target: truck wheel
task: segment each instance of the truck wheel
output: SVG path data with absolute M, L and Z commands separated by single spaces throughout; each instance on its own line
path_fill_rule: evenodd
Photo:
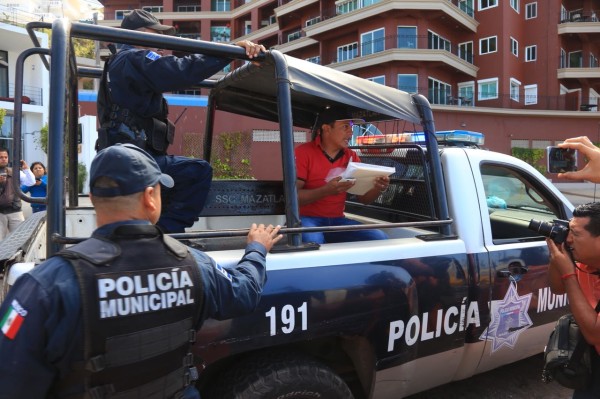
M 325 365 L 311 358 L 296 354 L 272 353 L 267 355 L 248 359 L 240 363 L 220 376 L 210 391 L 209 397 L 213 399 L 310 399 L 316 398 L 329 399 L 353 399 L 353 394 L 343 380 L 331 369 Z

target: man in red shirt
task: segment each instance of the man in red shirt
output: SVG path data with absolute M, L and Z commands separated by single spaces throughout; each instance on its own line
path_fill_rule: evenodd
M 558 245 L 551 239 L 546 239 L 549 249 L 550 257 L 549 274 L 551 289 L 554 294 L 561 294 L 566 293 L 571 311 L 587 343 L 595 347 L 592 353 L 592 370 L 593 374 L 591 386 L 585 390 L 574 390 L 573 399 L 600 398 L 600 317 L 595 310 L 596 305 L 600 299 L 600 238 L 600 201 L 577 206 L 573 212 L 573 217 L 569 223 L 569 234 L 564 244 Z
M 352 137 L 352 128 L 355 123 L 365 123 L 360 119 L 354 119 L 342 110 L 328 109 L 320 113 L 316 127 L 316 134 L 311 142 L 298 146 L 295 151 L 297 174 L 297 186 L 300 208 L 300 216 L 303 227 L 314 227 L 348 225 L 357 225 L 361 223 L 344 217 L 344 208 L 348 190 L 354 185 L 354 181 L 341 181 L 341 177 L 336 177 L 326 182 L 326 178 L 331 169 L 347 167 L 350 160 L 354 162 L 360 162 L 358 155 L 352 150 L 347 147 Z M 314 242 L 320 244 L 327 242 L 341 242 L 386 239 L 387 235 L 379 230 L 358 230 L 352 231 L 326 233 L 320 232 L 302 233 L 303 242 Z M 375 178 L 371 189 L 362 195 L 357 196 L 358 201 L 365 204 L 371 203 L 389 187 L 389 176 Z

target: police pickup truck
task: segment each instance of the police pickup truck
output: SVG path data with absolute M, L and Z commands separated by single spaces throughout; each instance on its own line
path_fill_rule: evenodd
M 325 67 L 289 57 L 273 49 L 262 58 L 239 67 L 217 81 L 204 83 L 210 90 L 206 126 L 205 158 L 210 160 L 215 120 L 233 113 L 277 123 L 281 146 L 282 180 L 215 180 L 205 210 L 192 230 L 174 237 L 193 241 L 224 266 L 236 264 L 243 252 L 245 230 L 251 222 L 282 224 L 286 239 L 267 256 L 268 279 L 259 307 L 249 315 L 225 321 L 207 320 L 199 331 L 194 348 L 195 361 L 203 367 L 198 384 L 204 398 L 361 398 L 396 399 L 505 365 L 541 352 L 554 322 L 567 308 L 566 296 L 552 295 L 546 275 L 548 253 L 543 235 L 529 228 L 532 219 L 545 223 L 571 218 L 572 205 L 545 177 L 529 165 L 510 156 L 481 149 L 482 137 L 457 130 L 436 135 L 432 110 L 425 97 L 396 90 Z M 74 184 L 70 185 L 68 201 L 64 201 L 63 131 L 66 135 L 70 181 L 76 181 L 77 76 L 100 77 L 98 69 L 76 67 L 69 40 L 75 37 L 226 56 L 244 60 L 243 50 L 234 46 L 150 34 L 57 20 L 52 25 L 52 50 L 35 47 L 22 54 L 18 63 L 15 101 L 14 154 L 21 152 L 21 98 L 23 61 L 30 56 L 50 56 L 50 110 L 48 211 L 34 214 L 1 244 L 0 255 L 5 269 L 4 292 L 16 278 L 64 246 L 89 236 L 94 226 L 93 208 L 80 205 Z M 363 162 L 394 167 L 389 189 L 369 206 L 348 199 L 346 215 L 363 223 L 355 228 L 384 229 L 388 240 L 314 245 L 301 243 L 294 159 L 294 129 L 311 130 L 319 110 L 329 107 L 341 108 L 366 121 L 375 135 L 363 135 L 357 150 Z M 51 26 L 42 22 L 28 25 L 28 29 Z

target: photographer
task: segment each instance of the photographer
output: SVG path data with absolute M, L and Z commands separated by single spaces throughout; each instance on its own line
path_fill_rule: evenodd
M 600 333 L 600 319 L 594 308 L 600 299 L 600 201 L 577 206 L 573 212 L 573 217 L 569 223 L 569 233 L 565 242 L 558 245 L 550 238 L 546 239 L 550 254 L 549 275 L 550 283 L 553 293 L 558 295 L 566 293 L 572 313 L 587 343 L 595 347 L 596 351 L 592 351 L 592 385 L 586 390 L 574 390 L 573 399 L 594 398 L 600 398 Z
M 15 230 L 24 219 L 24 215 L 21 208 L 21 201 L 18 194 L 12 184 L 11 179 L 13 175 L 13 169 L 9 167 L 9 154 L 8 149 L 0 147 L 0 242 L 11 232 Z M 20 185 L 31 186 L 35 184 L 35 178 L 25 161 L 20 160 Z

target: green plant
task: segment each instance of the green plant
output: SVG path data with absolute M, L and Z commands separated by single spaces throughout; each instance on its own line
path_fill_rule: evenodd
M 0 131 L 4 123 L 4 118 L 6 114 L 6 109 L 0 109 Z
M 84 184 L 87 178 L 88 172 L 85 164 L 81 162 L 78 162 L 78 193 L 82 193 L 84 190 Z
M 47 122 L 40 130 L 39 135 L 39 136 L 34 137 L 34 141 L 38 147 L 40 149 L 45 153 L 47 154 L 48 144 L 48 132 L 49 130 Z
M 210 162 L 213 168 L 213 175 L 215 179 L 249 179 L 253 178 L 251 171 L 250 159 L 244 156 L 244 152 L 250 148 L 250 134 L 243 132 L 223 132 L 218 137 L 219 146 L 215 153 L 215 159 Z
M 47 154 L 48 146 L 48 130 L 49 132 L 48 124 L 45 124 L 40 130 L 39 136 L 35 137 L 34 140 L 38 147 Z M 84 184 L 88 174 L 85 163 L 78 162 L 78 193 L 83 193 Z M 65 173 L 67 172 L 68 160 L 65 160 Z
M 511 150 L 512 156 L 520 159 L 524 161 L 532 166 L 541 173 L 544 174 L 546 170 L 545 166 L 539 164 L 539 161 L 545 157 L 545 149 L 529 148 L 513 147 Z

